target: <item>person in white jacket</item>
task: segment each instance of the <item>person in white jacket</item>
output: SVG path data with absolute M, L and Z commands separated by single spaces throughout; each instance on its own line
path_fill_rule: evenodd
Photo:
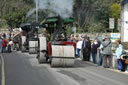
M 83 44 L 82 39 L 81 39 L 77 42 L 76 49 L 76 53 L 79 58 L 80 56 L 80 51 L 82 48 L 82 42 Z

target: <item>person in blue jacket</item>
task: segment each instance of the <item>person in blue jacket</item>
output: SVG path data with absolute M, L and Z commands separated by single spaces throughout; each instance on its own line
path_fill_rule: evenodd
M 123 50 L 123 45 L 122 45 L 120 40 L 118 40 L 117 43 L 118 47 L 116 49 L 116 56 L 118 64 L 118 69 L 123 72 L 124 70 L 124 62 L 121 58 L 121 55 L 123 55 L 124 49 Z
M 2 47 L 3 41 L 1 37 L 0 38 L 0 53 L 2 53 Z
M 91 52 L 94 65 L 95 64 L 96 64 L 97 51 L 97 49 L 99 46 L 98 41 L 96 39 L 92 44 L 91 48 Z

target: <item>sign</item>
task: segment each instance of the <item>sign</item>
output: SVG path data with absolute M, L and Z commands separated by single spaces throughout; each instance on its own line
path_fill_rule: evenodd
M 113 42 L 114 42 L 119 39 L 120 39 L 120 33 L 111 33 L 111 37 L 110 37 L 112 41 Z
M 118 30 L 120 33 L 121 25 L 121 19 L 118 19 Z
M 114 18 L 110 18 L 109 21 L 109 27 L 110 29 L 114 29 Z

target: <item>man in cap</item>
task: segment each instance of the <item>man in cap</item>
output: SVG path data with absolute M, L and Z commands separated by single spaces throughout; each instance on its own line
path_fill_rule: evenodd
M 107 36 L 105 40 L 102 44 L 103 45 L 103 49 L 104 63 L 104 68 L 109 68 L 112 64 L 112 43 L 109 36 Z

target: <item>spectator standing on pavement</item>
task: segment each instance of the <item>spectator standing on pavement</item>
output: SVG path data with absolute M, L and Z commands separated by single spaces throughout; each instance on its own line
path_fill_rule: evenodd
M 82 39 L 79 39 L 78 43 L 77 41 L 77 47 L 76 45 L 77 49 L 76 47 L 77 56 L 80 57 L 80 52 L 82 48 Z
M 103 64 L 103 45 L 102 44 L 105 40 L 104 38 L 101 44 L 100 43 L 99 52 L 99 57 L 98 66 L 102 66 Z
M 83 59 L 81 60 L 86 61 L 86 55 L 87 51 L 86 46 L 87 41 L 86 43 L 87 39 L 87 36 L 85 36 L 87 35 L 83 36 L 82 47 L 82 49 Z
M 121 57 L 124 53 L 123 45 L 122 45 L 120 40 L 118 40 L 117 43 L 118 47 L 116 49 L 116 54 L 118 66 L 118 69 L 123 72 L 124 70 L 125 72 L 125 66 L 123 58 L 122 60 Z
M 76 35 L 75 40 L 77 42 L 80 40 L 79 35 Z
M 98 43 L 98 47 L 100 47 L 101 41 L 100 42 L 97 36 L 96 40 Z
M 122 63 L 121 61 L 122 65 L 123 69 L 122 67 L 123 70 L 120 71 L 123 72 L 125 71 L 126 72 L 128 72 L 128 64 L 124 63 L 126 62 L 126 59 L 128 59 L 128 53 L 127 53 L 124 51 L 123 51 L 121 56 L 120 56 Z
M 86 45 L 87 51 L 87 56 L 86 60 L 89 61 L 90 61 L 91 48 L 91 42 L 89 37 L 87 37 L 87 41 Z
M 14 46 L 14 50 L 18 50 L 18 45 L 17 44 L 19 43 L 18 36 L 16 36 L 13 40 Z
M 104 68 L 110 68 L 112 64 L 112 43 L 110 39 L 110 37 L 106 37 L 105 41 L 102 43 L 103 47 L 103 51 L 104 59 Z
M 2 53 L 2 47 L 3 41 L 0 35 L 0 53 Z
M 99 47 L 98 42 L 96 39 L 92 44 L 91 49 L 92 57 L 94 65 L 95 64 L 96 64 L 97 51 L 98 47 Z
M 125 72 L 128 72 L 128 64 L 126 64 L 126 68 Z M 128 58 L 128 52 L 126 55 L 127 57 L 125 58 Z
M 70 35 L 70 39 L 69 40 L 70 42 L 74 42 L 74 35 Z
M 3 34 L 3 38 L 6 38 L 6 34 L 4 32 Z
M 6 52 L 7 40 L 6 42 L 5 36 L 3 39 L 2 50 L 3 53 Z

